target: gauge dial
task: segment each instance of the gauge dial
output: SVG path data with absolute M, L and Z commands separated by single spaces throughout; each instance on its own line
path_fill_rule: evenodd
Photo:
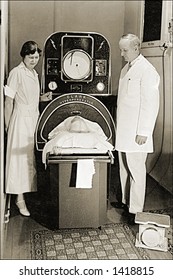
M 50 90 L 54 90 L 57 89 L 57 83 L 54 81 L 50 81 L 48 85 L 48 86 Z
M 86 78 L 90 75 L 91 71 L 91 57 L 85 52 L 81 50 L 71 50 L 64 56 L 63 63 L 63 71 L 66 76 L 71 79 L 76 80 L 82 80 Z
M 97 87 L 97 90 L 101 92 L 102 91 L 104 90 L 105 86 L 103 82 L 99 82 L 96 87 Z

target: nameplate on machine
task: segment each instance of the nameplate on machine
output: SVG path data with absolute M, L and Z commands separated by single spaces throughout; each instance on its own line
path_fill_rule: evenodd
M 69 95 L 71 94 L 64 96 L 64 99 L 63 96 L 61 102 L 60 100 L 60 105 L 65 103 L 74 102 L 78 102 L 87 103 L 93 105 L 93 101 L 89 100 L 90 99 L 86 97 L 88 96 L 84 96 L 79 94 L 75 95 Z

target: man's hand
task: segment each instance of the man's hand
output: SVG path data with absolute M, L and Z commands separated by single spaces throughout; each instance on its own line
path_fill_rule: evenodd
M 136 135 L 136 137 L 135 141 L 138 145 L 142 145 L 146 143 L 147 139 L 147 136 Z

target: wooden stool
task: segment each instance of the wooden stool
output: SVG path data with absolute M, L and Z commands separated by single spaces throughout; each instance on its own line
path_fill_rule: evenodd
M 162 251 L 167 251 L 168 249 L 168 241 L 166 235 L 166 229 L 170 227 L 170 216 L 161 214 L 157 214 L 145 212 L 138 212 L 136 215 L 135 219 L 135 223 L 139 224 L 139 233 L 137 233 L 135 246 L 137 247 L 141 247 L 149 249 L 157 250 Z

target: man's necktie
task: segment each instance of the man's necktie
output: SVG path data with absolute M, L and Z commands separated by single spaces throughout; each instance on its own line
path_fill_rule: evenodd
M 127 71 L 129 71 L 129 69 L 130 69 L 132 65 L 131 66 L 131 62 L 129 62 L 128 65 Z

